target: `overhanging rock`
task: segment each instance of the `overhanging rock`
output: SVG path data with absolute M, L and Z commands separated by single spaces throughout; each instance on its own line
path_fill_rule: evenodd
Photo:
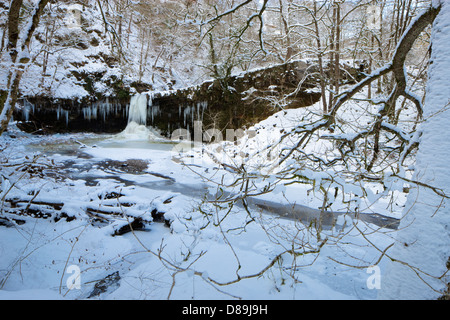
M 221 79 L 207 81 L 199 85 L 182 89 L 159 92 L 143 92 L 148 95 L 147 125 L 155 127 L 165 136 L 169 136 L 174 130 L 182 128 L 192 132 L 194 121 L 201 121 L 204 129 L 214 128 L 220 130 L 246 128 L 285 108 L 297 108 L 311 105 L 320 99 L 320 93 L 315 90 L 318 81 L 308 74 L 308 65 L 302 61 L 289 63 L 251 71 Z M 128 114 L 129 99 L 106 98 L 92 102 L 79 102 L 68 100 L 54 100 L 44 97 L 30 97 L 24 99 L 13 115 L 19 127 L 25 131 L 41 133 L 64 132 L 100 132 L 115 133 L 120 132 L 126 127 Z

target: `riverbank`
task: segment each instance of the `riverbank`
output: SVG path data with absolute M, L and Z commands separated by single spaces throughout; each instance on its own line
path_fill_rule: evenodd
M 3 157 L 7 158 L 14 187 L 3 198 L 16 201 L 3 201 L 3 215 L 11 224 L 2 226 L 0 246 L 2 258 L 0 267 L 2 280 L 0 298 L 27 297 L 38 289 L 40 298 L 83 299 L 260 299 L 374 299 L 377 291 L 367 285 L 366 267 L 380 259 L 380 251 L 365 240 L 384 248 L 390 244 L 392 230 L 374 232 L 379 227 L 361 222 L 354 226 L 351 220 L 344 220 L 339 229 L 322 230 L 319 238 L 316 227 L 265 213 L 261 210 L 247 210 L 241 206 L 206 202 L 202 192 L 218 193 L 220 185 L 237 178 L 206 157 L 195 157 L 202 150 L 194 150 L 183 157 L 172 153 L 173 143 L 120 140 L 114 135 L 71 134 L 38 137 L 16 132 L 14 137 L 2 137 Z M 99 281 L 117 273 L 117 277 L 102 291 L 94 290 Z M 28 177 L 23 176 L 18 164 L 27 162 Z M 294 188 L 286 190 L 284 198 L 289 200 L 289 194 L 300 192 Z M 289 248 L 296 249 L 294 256 Z

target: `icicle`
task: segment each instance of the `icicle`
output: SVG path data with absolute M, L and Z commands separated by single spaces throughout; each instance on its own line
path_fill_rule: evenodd
M 207 110 L 208 104 L 208 103 L 209 102 L 206 101 L 202 102 L 202 120 L 203 122 L 203 118 L 206 108 Z
M 200 103 L 198 102 L 196 106 L 197 120 L 201 120 L 200 117 Z
M 69 111 L 68 110 L 64 110 L 65 114 L 65 116 L 66 128 L 68 126 L 69 118 Z
M 159 115 L 159 107 L 158 105 L 154 105 L 150 107 L 150 111 L 151 121 L 152 125 L 154 122 L 154 117 L 158 115 Z
M 150 93 L 148 99 L 148 104 L 147 102 L 148 108 L 147 116 L 149 115 L 151 118 L 151 125 L 152 123 L 153 125 L 155 116 L 159 115 L 159 105 L 154 105 L 153 102 L 153 95 L 154 94 Z
M 30 111 L 28 107 L 26 106 L 25 106 L 22 111 L 23 116 L 25 121 L 28 122 L 29 120 L 29 111 Z
M 69 118 L 69 111 L 64 109 L 60 106 L 58 106 L 57 111 L 57 120 L 60 120 L 63 116 L 65 121 L 66 126 L 68 126 Z
M 105 123 L 106 120 L 106 117 L 110 115 L 111 113 L 111 109 L 112 109 L 108 99 L 107 97 L 106 100 L 99 105 L 100 108 L 99 109 L 101 117 Z
M 22 114 L 25 120 L 25 121 L 29 121 L 29 115 L 32 107 L 33 109 L 33 114 L 34 112 L 34 105 L 31 104 L 27 101 L 25 101 L 22 110 Z
M 186 126 L 187 122 L 187 118 L 191 116 L 191 108 L 188 104 L 186 107 L 185 105 L 184 112 L 184 126 Z
M 92 115 L 93 119 L 97 119 L 98 117 L 98 106 L 97 104 L 93 106 L 92 109 Z
M 87 108 L 83 107 L 82 110 L 84 120 L 85 119 L 89 119 L 88 116 Z
M 153 106 L 153 93 L 150 93 L 148 99 L 148 106 L 151 107 Z
M 91 114 L 90 110 L 91 111 L 89 107 L 86 107 L 82 108 L 82 111 L 84 119 L 89 120 L 91 120 Z

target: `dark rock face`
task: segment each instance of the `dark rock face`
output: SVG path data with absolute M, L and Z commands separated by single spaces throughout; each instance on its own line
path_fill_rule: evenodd
M 147 124 L 156 128 L 165 136 L 170 137 L 175 129 L 185 129 L 193 134 L 194 121 L 201 121 L 203 130 L 215 128 L 223 132 L 227 129 L 237 129 L 251 126 L 281 109 L 306 107 L 320 100 L 320 93 L 310 90 L 317 86 L 317 80 L 308 75 L 308 65 L 300 61 L 249 72 L 223 79 L 212 80 L 193 87 L 165 92 L 148 92 Z M 127 125 L 129 98 L 112 98 L 100 100 L 97 96 L 93 102 L 86 101 L 54 100 L 44 97 L 23 98 L 21 105 L 14 113 L 14 118 L 22 130 L 41 134 L 59 132 L 92 132 L 115 133 L 121 132 Z M 296 88 L 302 82 L 301 90 Z
M 304 82 L 303 89 L 292 95 L 307 72 L 307 65 L 301 61 L 293 63 L 280 65 L 246 73 L 228 78 L 208 81 L 198 86 L 172 92 L 164 95 L 156 93 L 153 97 L 153 113 L 151 125 L 161 130 L 166 135 L 175 129 L 183 128 L 192 131 L 194 120 L 202 121 L 203 129 L 217 129 L 221 131 L 228 129 L 237 129 L 250 126 L 281 110 L 281 106 L 285 108 L 296 108 L 308 106 L 320 100 L 320 92 L 307 92 L 306 89 L 315 87 L 314 81 Z M 287 94 L 292 94 L 289 98 L 285 98 Z
M 47 98 L 40 97 L 22 99 L 20 106 L 14 111 L 14 120 L 18 121 L 18 125 L 23 131 L 41 134 L 54 133 L 81 132 L 112 133 L 120 132 L 127 125 L 127 113 L 128 99 L 106 99 L 102 101 L 92 102 L 81 102 L 69 100 L 59 100 L 53 101 Z

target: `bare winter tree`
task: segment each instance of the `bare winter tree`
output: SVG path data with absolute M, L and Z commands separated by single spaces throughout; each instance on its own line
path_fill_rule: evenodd
M 449 197 L 448 182 L 448 166 L 446 162 L 449 138 L 442 138 L 446 133 L 441 130 L 448 120 L 449 91 L 443 89 L 450 79 L 446 71 L 450 68 L 445 58 L 446 44 L 450 41 L 448 28 L 444 26 L 444 21 L 450 17 L 450 5 L 445 1 L 435 1 L 413 20 L 410 14 L 416 1 L 396 2 L 395 19 L 399 29 L 395 43 L 395 50 L 390 54 L 385 54 L 387 62 L 350 88 L 336 94 L 323 116 L 314 114 L 283 135 L 278 143 L 268 148 L 273 148 L 289 141 L 293 146 L 283 148 L 274 166 L 279 168 L 277 177 L 291 183 L 303 182 L 317 183 L 314 173 L 330 172 L 327 178 L 322 178 L 320 188 L 323 192 L 324 204 L 320 210 L 326 211 L 332 199 L 329 190 L 344 190 L 347 184 L 361 187 L 360 197 L 370 192 L 364 184 L 379 183 L 384 194 L 396 191 L 390 187 L 393 181 L 399 181 L 410 190 L 408 200 L 400 226 L 399 236 L 393 248 L 380 248 L 380 253 L 392 261 L 381 296 L 392 298 L 436 298 L 446 290 L 448 282 L 450 235 L 450 215 L 445 207 Z M 407 66 L 407 60 L 415 42 L 431 24 L 433 31 L 429 75 L 425 102 L 411 90 Z M 367 87 L 387 76 L 393 78 L 387 94 L 367 97 Z M 314 22 L 308 27 L 316 37 L 317 47 L 322 48 L 319 27 L 313 24 L 318 22 L 319 2 L 314 2 L 312 8 L 306 7 L 302 9 L 310 11 Z M 359 121 L 349 122 L 342 115 L 354 112 L 350 106 L 355 99 L 367 104 L 361 116 L 354 116 Z M 307 147 L 322 143 L 327 146 L 325 154 L 316 153 Z M 339 5 L 331 12 L 332 20 L 340 20 Z M 397 115 L 408 113 L 408 121 L 400 123 Z M 334 42 L 334 52 L 339 53 L 338 43 Z M 249 171 L 244 168 L 241 173 L 247 178 Z M 333 29 L 335 33 L 340 32 L 336 25 Z M 414 173 L 410 170 L 415 162 Z
M 356 154 L 364 155 L 359 160 L 355 160 L 357 170 L 347 172 L 346 178 L 352 176 L 355 180 L 378 181 L 384 183 L 386 175 L 394 176 L 416 187 L 410 194 L 405 216 L 409 218 L 402 220 L 399 240 L 396 244 L 392 253 L 385 253 L 394 263 L 387 277 L 386 286 L 381 296 L 392 298 L 431 298 L 443 293 L 446 287 L 448 267 L 449 245 L 449 216 L 444 204 L 448 198 L 446 171 L 438 173 L 445 165 L 424 162 L 433 147 L 438 145 L 436 133 L 440 122 L 446 119 L 443 115 L 436 116 L 448 107 L 448 95 L 436 92 L 440 82 L 449 77 L 441 74 L 440 70 L 446 69 L 442 50 L 440 46 L 447 41 L 443 39 L 449 35 L 440 30 L 438 22 L 448 16 L 449 9 L 447 3 L 442 2 L 430 7 L 413 21 L 400 38 L 390 61 L 373 72 L 354 86 L 337 97 L 328 114 L 315 122 L 300 125 L 284 137 L 294 137 L 297 142 L 293 148 L 286 150 L 279 162 L 283 162 L 292 157 L 322 163 L 317 169 L 333 165 L 351 168 L 350 160 Z M 388 73 L 392 73 L 395 82 L 391 91 L 386 97 L 370 100 L 377 108 L 370 121 L 364 127 L 349 134 L 347 126 L 338 119 L 341 108 L 364 88 Z M 431 68 L 425 105 L 421 104 L 421 99 L 407 89 L 408 77 L 405 71 L 405 61 L 416 39 L 438 17 L 433 27 L 434 35 L 432 46 Z M 400 96 L 409 100 L 421 122 L 419 130 L 414 126 L 406 130 L 397 126 L 394 117 Z M 340 156 L 322 159 L 304 153 L 304 149 L 307 144 L 318 139 L 330 139 L 340 151 Z M 412 179 L 404 175 L 404 167 L 406 160 L 419 145 L 417 156 L 418 165 Z M 445 146 L 438 146 L 439 159 L 445 159 Z M 397 141 L 394 148 L 390 143 L 393 139 Z M 443 235 L 435 239 L 433 233 Z M 386 170 L 394 164 L 396 169 Z M 389 158 L 397 160 L 385 162 Z M 420 233 L 417 228 L 424 228 Z M 332 133 L 324 133 L 328 129 Z

